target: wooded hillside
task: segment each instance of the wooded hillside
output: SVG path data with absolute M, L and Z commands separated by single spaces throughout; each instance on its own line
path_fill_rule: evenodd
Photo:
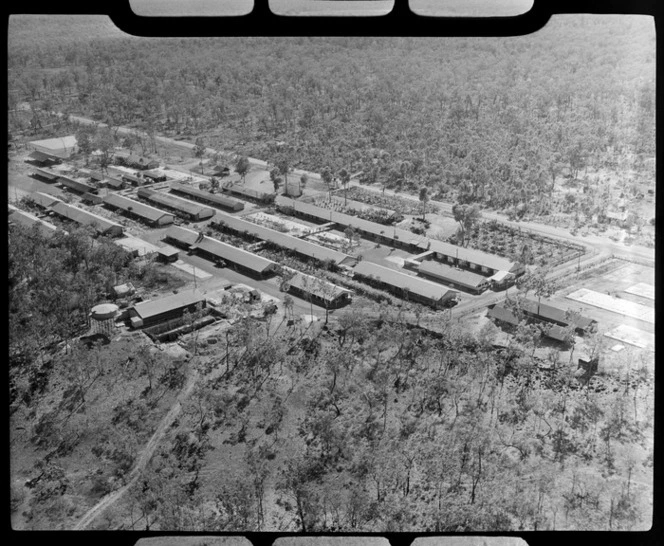
M 564 171 L 574 178 L 585 169 L 610 166 L 624 156 L 638 170 L 654 150 L 654 27 L 652 19 L 640 16 L 558 15 L 543 30 L 527 36 L 502 38 L 345 38 L 341 37 L 164 39 L 129 38 L 67 43 L 60 41 L 52 48 L 46 35 L 32 44 L 10 26 L 10 109 L 19 101 L 84 114 L 115 125 L 128 124 L 193 140 L 203 135 L 207 144 L 272 161 L 277 151 L 288 156 L 290 164 L 319 172 L 328 165 L 335 173 L 344 168 L 368 182 L 378 181 L 389 187 L 415 190 L 425 184 L 434 198 L 450 197 L 498 209 L 520 206 L 536 210 L 542 206 L 542 195 L 552 194 L 554 178 Z

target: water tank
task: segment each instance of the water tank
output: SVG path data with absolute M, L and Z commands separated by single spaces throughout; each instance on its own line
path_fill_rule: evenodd
M 113 336 L 115 329 L 115 321 L 118 314 L 119 308 L 117 305 L 110 303 L 105 303 L 93 307 L 90 313 L 90 325 L 93 333 L 106 335 L 109 338 Z

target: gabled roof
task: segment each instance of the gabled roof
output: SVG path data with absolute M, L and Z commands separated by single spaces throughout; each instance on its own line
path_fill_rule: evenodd
M 351 226 L 359 231 L 392 240 L 397 240 L 401 242 L 427 250 L 427 238 L 399 228 L 379 224 L 353 216 L 281 196 L 278 196 L 277 201 L 278 206 L 292 207 L 295 211 L 299 211 L 325 222 L 331 222 L 346 227 Z
M 487 316 L 509 324 L 513 326 L 518 326 L 519 322 L 513 312 L 507 308 L 497 303 L 493 308 L 489 309 L 487 313 Z
M 488 284 L 488 279 L 478 274 L 471 272 L 457 269 L 435 261 L 425 261 L 420 264 L 418 268 L 419 273 L 429 275 L 438 278 L 442 280 L 451 282 L 474 289 L 478 288 L 481 284 Z
M 49 153 L 58 157 L 68 157 L 74 150 L 77 144 L 76 136 L 70 134 L 69 136 L 59 137 L 48 139 L 33 141 L 29 142 L 30 147 L 46 153 Z
M 597 321 L 581 316 L 575 317 L 571 315 L 568 319 L 564 310 L 552 306 L 545 303 L 538 304 L 537 301 L 530 300 L 523 298 L 520 304 L 525 315 L 532 318 L 543 320 L 547 322 L 554 323 L 550 337 L 557 339 L 562 335 L 562 329 L 572 324 L 578 329 L 587 330 Z M 507 307 L 497 303 L 487 316 L 492 316 L 499 319 L 514 325 L 518 324 L 518 320 L 515 313 Z
M 169 217 L 172 223 L 173 219 L 173 215 L 169 213 L 124 196 L 113 193 L 109 193 L 104 198 L 104 203 L 110 206 L 141 217 L 151 222 L 156 222 L 165 217 Z
M 48 162 L 50 161 L 55 162 L 61 160 L 57 156 L 38 150 L 34 150 L 29 154 L 29 158 L 30 158 L 39 162 Z
M 56 203 L 62 202 L 62 200 L 52 195 L 42 192 L 33 192 L 27 197 L 31 200 L 36 204 L 42 208 L 49 208 Z
M 366 261 L 361 261 L 355 266 L 354 270 L 356 274 L 366 277 L 372 277 L 381 282 L 397 288 L 405 289 L 409 292 L 432 300 L 437 301 L 456 292 L 439 284 L 406 274 L 393 269 L 378 265 L 374 263 Z
M 209 237 L 204 237 L 202 241 L 196 243 L 196 248 L 200 249 L 214 256 L 234 263 L 257 273 L 262 273 L 273 269 L 277 264 L 272 261 L 247 251 L 235 247 Z
M 337 298 L 346 293 L 350 293 L 350 291 L 334 284 L 312 276 L 301 273 L 298 273 L 287 282 L 290 286 L 329 302 L 333 302 Z
M 170 226 L 164 235 L 164 239 L 170 239 L 174 240 L 186 247 L 193 245 L 199 238 L 201 236 L 198 232 L 185 228 L 178 226 Z
M 514 261 L 477 250 L 461 247 L 440 241 L 432 239 L 430 249 L 438 253 L 471 263 L 479 266 L 483 266 L 489 268 L 499 271 L 512 271 L 517 265 Z
M 244 208 L 244 204 L 234 199 L 218 194 L 213 194 L 185 184 L 176 183 L 171 183 L 170 191 L 187 195 L 197 198 L 214 205 L 235 210 L 241 210 Z
M 58 181 L 64 185 L 78 192 L 83 193 L 94 193 L 98 189 L 96 187 L 79 180 L 74 179 L 70 177 L 63 175 L 58 175 Z
M 524 312 L 532 316 L 543 320 L 557 323 L 563 326 L 574 324 L 576 328 L 587 329 L 591 327 L 597 321 L 581 316 L 576 316 L 572 315 L 568 318 L 564 310 L 543 302 L 539 303 L 536 301 L 523 298 L 521 301 L 521 307 Z
M 14 207 L 12 207 L 8 216 L 8 221 L 25 227 L 30 229 L 35 226 L 38 226 L 40 232 L 46 236 L 52 236 L 58 229 L 56 226 L 27 212 L 18 209 Z
M 138 303 L 134 305 L 134 310 L 143 320 L 196 304 L 200 302 L 205 302 L 205 296 L 194 289 L 192 290 L 185 290 L 175 294 L 154 300 Z
M 82 225 L 89 225 L 94 226 L 99 233 L 106 233 L 111 230 L 117 231 L 119 233 L 123 232 L 122 226 L 105 218 L 80 208 L 69 205 L 63 202 L 58 202 L 51 206 L 51 209 L 60 215 Z
M 297 253 L 320 261 L 331 260 L 335 263 L 340 264 L 351 257 L 338 251 L 265 227 L 243 219 L 220 212 L 213 223 L 226 226 L 239 234 L 245 232 L 258 239 L 270 242 L 280 247 L 293 251 Z
M 261 200 L 271 196 L 273 193 L 247 188 L 242 185 L 230 185 L 222 186 L 221 190 L 240 195 L 242 195 L 247 197 Z
M 35 167 L 32 167 L 34 174 L 36 174 L 41 177 L 50 180 L 57 180 L 59 176 L 59 174 L 55 172 Z
M 123 181 L 112 178 L 107 178 L 106 181 L 107 186 L 117 189 L 121 189 L 124 185 Z
M 182 212 L 190 216 L 202 219 L 210 218 L 215 215 L 215 211 L 209 207 L 205 207 L 178 197 L 168 194 L 160 192 L 147 188 L 139 188 L 137 193 L 139 197 L 146 199 L 153 202 L 173 209 L 177 211 Z

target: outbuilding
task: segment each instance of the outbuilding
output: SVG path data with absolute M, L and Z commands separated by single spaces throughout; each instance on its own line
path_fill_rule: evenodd
M 206 307 L 206 300 L 204 295 L 194 289 L 192 290 L 185 290 L 172 295 L 145 302 L 135 304 L 130 310 L 130 319 L 132 328 L 140 328 L 149 327 L 170 320 L 182 317 L 185 312 L 193 313 Z

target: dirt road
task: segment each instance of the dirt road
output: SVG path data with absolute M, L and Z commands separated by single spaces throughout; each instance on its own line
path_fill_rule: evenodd
M 188 380 L 175 403 L 161 421 L 156 430 L 140 454 L 133 469 L 128 476 L 127 483 L 119 489 L 110 493 L 104 497 L 79 520 L 73 528 L 75 530 L 82 530 L 86 528 L 109 507 L 119 500 L 138 479 L 142 471 L 153 455 L 156 448 L 161 441 L 165 433 L 180 413 L 182 408 L 182 403 L 191 393 L 198 379 L 199 374 L 196 369 L 192 369 Z

